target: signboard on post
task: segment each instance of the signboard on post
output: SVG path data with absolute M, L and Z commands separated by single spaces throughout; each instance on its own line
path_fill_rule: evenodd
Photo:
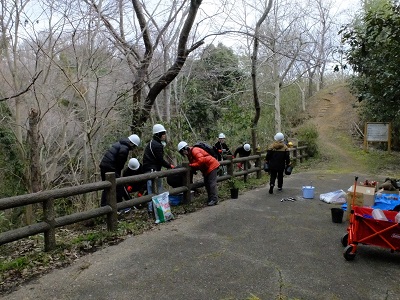
M 365 124 L 364 141 L 364 149 L 367 150 L 368 148 L 368 142 L 387 142 L 388 144 L 388 150 L 390 153 L 391 145 L 391 123 L 379 122 L 368 122 Z

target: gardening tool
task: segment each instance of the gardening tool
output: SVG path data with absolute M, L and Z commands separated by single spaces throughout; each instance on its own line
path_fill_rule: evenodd
M 280 201 L 282 202 L 287 201 L 291 201 L 292 202 L 296 201 L 296 198 L 290 197 L 286 198 L 282 198 Z

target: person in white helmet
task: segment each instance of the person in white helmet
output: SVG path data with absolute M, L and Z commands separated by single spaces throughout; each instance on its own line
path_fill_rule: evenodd
M 135 181 L 137 182 L 127 184 L 124 188 L 126 193 L 123 198 L 127 200 L 131 199 L 131 194 L 136 193 L 137 196 L 140 197 L 145 194 L 145 193 L 147 189 L 147 180 L 142 180 L 144 181 Z M 128 161 L 128 165 L 122 172 L 122 177 L 126 177 L 138 175 L 143 174 L 143 170 L 142 166 L 137 158 L 132 158 Z M 142 208 L 142 206 L 140 205 L 136 205 L 136 208 Z M 127 209 L 128 212 L 131 209 Z
M 201 171 L 204 179 L 204 183 L 208 196 L 207 205 L 212 206 L 218 204 L 217 172 L 220 164 L 213 156 L 203 149 L 199 147 L 189 147 L 185 141 L 181 141 L 178 145 L 177 149 L 180 154 L 187 157 L 189 161 L 189 165 L 194 171 L 199 170 Z
M 246 157 L 250 156 L 251 152 L 251 148 L 250 144 L 246 143 L 236 148 L 236 149 L 233 155 L 233 158 L 238 157 Z M 242 163 L 238 163 L 237 165 L 239 169 L 243 169 L 243 165 Z M 251 166 L 251 165 L 250 161 L 246 161 L 248 170 Z
M 144 151 L 143 158 L 143 172 L 146 173 L 161 171 L 162 167 L 170 169 L 175 167 L 170 163 L 164 159 L 164 147 L 166 144 L 166 130 L 164 126 L 160 124 L 155 124 L 152 131 L 153 135 L 152 139 L 147 145 Z M 162 180 L 160 177 L 157 181 L 158 194 L 163 192 Z M 147 190 L 148 194 L 152 194 L 152 180 L 148 180 L 147 185 Z M 148 206 L 148 211 L 150 214 L 153 212 L 152 205 L 152 201 L 149 201 Z
M 273 195 L 273 191 L 275 184 L 276 178 L 278 185 L 278 191 L 282 191 L 283 183 L 283 176 L 285 168 L 290 165 L 290 153 L 288 148 L 284 142 L 284 135 L 279 131 L 274 137 L 274 141 L 269 147 L 267 151 L 265 162 L 268 163 L 269 167 L 270 179 L 270 184 L 269 193 Z
M 227 157 L 226 156 L 230 155 L 231 156 L 232 154 L 229 148 L 226 143 L 226 137 L 224 133 L 220 133 L 218 136 L 218 141 L 214 144 L 215 147 L 218 151 L 218 160 L 220 161 Z
M 114 172 L 116 177 L 117 178 L 121 177 L 121 173 L 123 169 L 128 158 L 129 152 L 140 145 L 140 139 L 138 135 L 132 133 L 128 138 L 124 138 L 115 143 L 107 150 L 102 159 L 100 163 L 101 178 L 105 181 L 105 174 L 108 172 Z M 120 185 L 121 186 L 117 186 L 117 202 L 121 202 L 126 192 L 125 193 L 124 187 Z M 106 193 L 103 189 L 101 201 L 101 206 L 106 206 Z
M 153 127 L 153 137 L 151 141 L 147 145 L 144 151 L 143 158 L 143 169 L 144 173 L 155 171 L 160 171 L 164 167 L 168 169 L 173 168 L 173 165 L 164 159 L 164 147 L 166 143 L 166 130 L 163 125 L 159 124 L 155 124 Z
M 128 167 L 126 167 L 123 171 L 122 176 L 125 177 L 138 175 L 143 174 L 143 168 L 137 158 L 131 158 L 128 163 Z M 147 181 L 139 181 L 141 182 L 136 182 L 128 185 L 127 184 L 126 189 L 128 193 L 133 193 L 137 192 L 141 195 L 138 196 L 140 196 L 146 191 L 147 185 Z

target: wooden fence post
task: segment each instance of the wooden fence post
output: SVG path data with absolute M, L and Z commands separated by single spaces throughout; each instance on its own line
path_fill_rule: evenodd
M 111 187 L 107 190 L 106 191 L 106 203 L 112 208 L 111 212 L 107 214 L 107 227 L 109 231 L 113 231 L 117 229 L 117 224 L 118 220 L 117 209 L 116 187 L 116 180 L 115 173 L 113 172 L 109 172 L 105 174 L 105 180 L 111 182 Z
M 152 194 L 157 195 L 159 194 L 158 183 L 158 182 L 160 179 L 156 177 L 157 178 L 152 179 Z
M 247 173 L 248 169 L 248 164 L 251 162 L 247 161 L 245 161 L 241 164 L 244 166 L 244 169 Z M 248 174 L 246 174 L 248 173 L 244 174 L 244 182 L 246 183 L 248 178 Z
M 183 193 L 183 203 L 186 204 L 190 202 L 191 200 L 191 192 L 190 188 L 191 182 L 191 173 L 189 165 L 189 163 L 185 162 L 183 162 L 182 165 L 183 167 L 187 169 L 187 170 L 183 175 L 183 185 L 187 187 L 189 189 Z
M 304 149 L 300 149 L 300 154 L 299 152 L 300 158 L 300 163 L 304 162 L 303 161 L 303 159 Z
M 257 168 L 258 166 L 260 169 L 262 165 L 261 163 L 262 159 L 261 161 L 261 153 L 262 152 L 258 151 L 256 153 L 259 157 L 257 159 L 255 164 Z M 257 171 L 256 174 L 257 179 L 261 179 L 262 175 L 262 173 L 261 169 Z
M 43 201 L 43 206 L 44 222 L 48 223 L 50 226 L 50 228 L 44 232 L 44 247 L 46 252 L 49 251 L 54 250 L 56 246 L 55 231 L 55 219 L 54 204 L 54 200 L 55 199 L 51 198 L 50 199 Z
M 231 159 L 229 164 L 227 166 L 227 172 L 231 177 L 232 178 L 234 177 L 233 172 L 234 174 L 234 168 L 233 159 Z
M 297 163 L 297 157 L 298 153 L 297 152 L 297 148 L 294 148 L 293 152 L 291 153 L 293 153 L 293 157 Z

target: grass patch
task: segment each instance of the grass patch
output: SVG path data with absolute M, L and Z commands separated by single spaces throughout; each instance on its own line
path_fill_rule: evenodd
M 344 132 L 338 131 L 331 137 L 337 147 L 331 147 L 328 145 L 322 145 L 320 153 L 314 158 L 306 160 L 302 163 L 296 165 L 296 172 L 307 171 L 319 171 L 331 174 L 358 173 L 364 173 L 379 176 L 386 176 L 396 178 L 400 178 L 400 154 L 397 152 L 391 152 L 370 148 L 369 151 L 364 151 L 362 141 L 354 140 Z

